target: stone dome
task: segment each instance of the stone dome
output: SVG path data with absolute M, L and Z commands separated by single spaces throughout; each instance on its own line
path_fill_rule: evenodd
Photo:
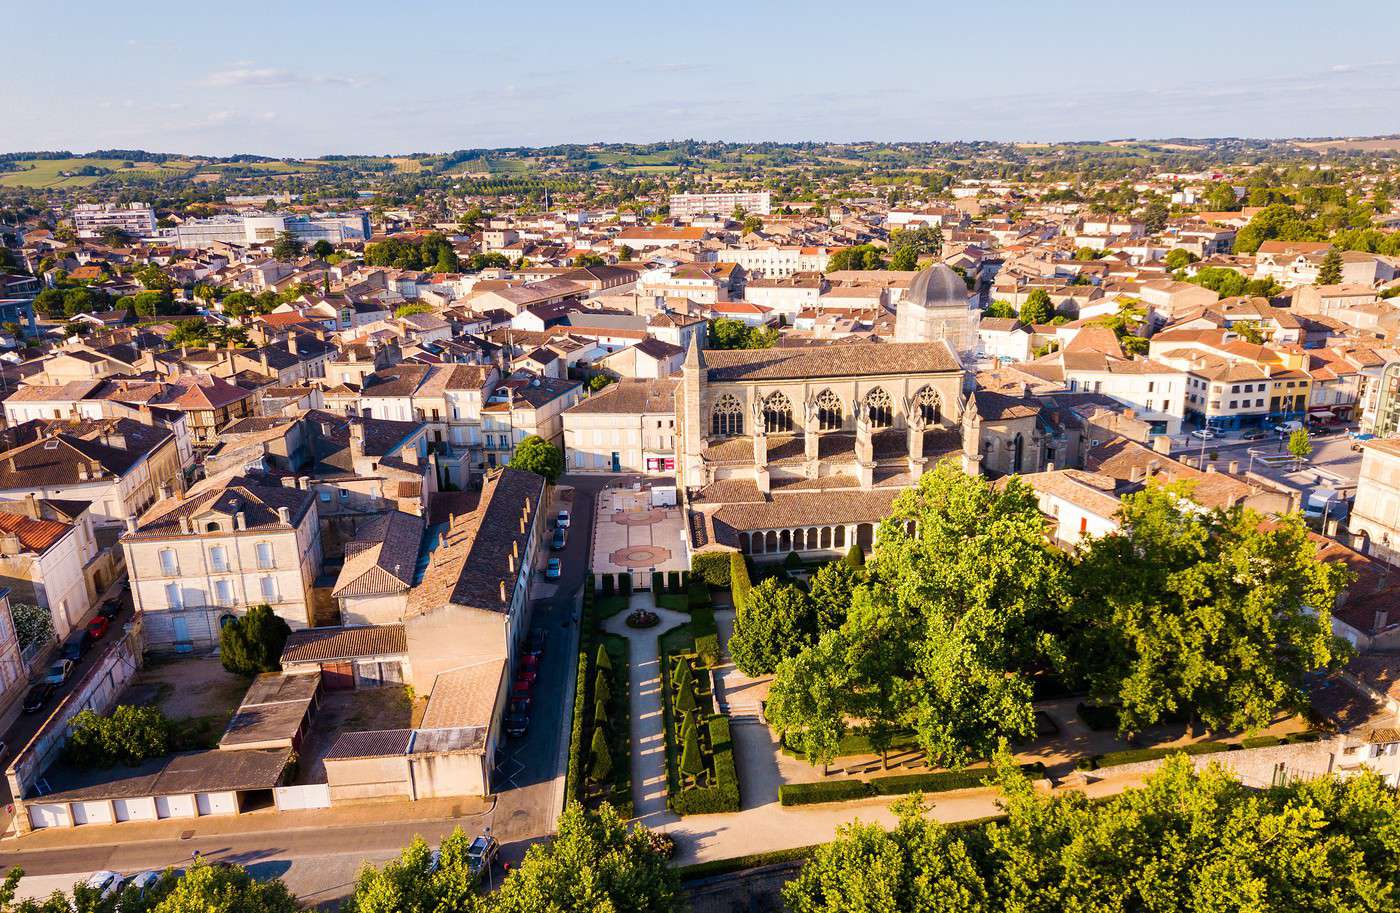
M 944 263 L 937 263 L 916 274 L 902 300 L 911 304 L 931 308 L 953 307 L 966 309 L 968 305 L 968 293 L 966 284 L 961 276 Z

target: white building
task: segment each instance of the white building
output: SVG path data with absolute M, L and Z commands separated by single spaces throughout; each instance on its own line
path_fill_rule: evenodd
M 75 230 L 80 237 L 98 237 L 104 229 L 114 227 L 134 238 L 148 237 L 155 233 L 157 225 L 154 210 L 150 205 L 139 203 L 123 204 L 80 204 L 74 207 L 72 215 Z
M 737 207 L 750 214 L 767 215 L 771 213 L 771 193 L 767 191 L 752 192 L 698 193 L 677 194 L 670 197 L 670 214 L 672 218 L 687 220 L 706 215 L 729 216 Z
M 578 403 L 563 414 L 565 458 L 568 470 L 579 472 L 615 472 L 660 474 L 673 473 L 675 468 L 675 401 L 676 377 L 652 380 L 623 380 Z

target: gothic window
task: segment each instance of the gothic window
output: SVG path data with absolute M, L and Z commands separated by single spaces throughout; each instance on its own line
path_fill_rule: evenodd
M 941 423 L 941 402 L 938 393 L 930 387 L 924 385 L 916 395 L 916 405 L 922 418 L 927 425 L 933 426 Z
M 818 396 L 816 401 L 819 430 L 825 431 L 832 430 L 839 430 L 843 423 L 843 408 L 840 398 L 829 389 L 825 389 Z
M 1022 471 L 1024 451 L 1024 442 L 1022 434 L 1018 433 L 1014 438 L 1013 445 L 1012 472 L 1019 473 Z
M 894 425 L 894 414 L 892 401 L 888 393 L 881 388 L 876 387 L 865 396 L 865 402 L 870 426 L 874 429 L 889 428 Z
M 721 437 L 743 435 L 743 418 L 742 409 L 738 401 L 732 395 L 724 394 L 716 403 L 712 411 L 712 435 Z
M 780 392 L 775 392 L 765 399 L 763 405 L 763 417 L 766 433 L 773 433 L 790 432 L 793 426 L 791 405 L 786 396 Z

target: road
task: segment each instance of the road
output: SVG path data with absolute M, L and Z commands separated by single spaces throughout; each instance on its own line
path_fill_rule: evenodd
M 502 860 L 516 866 L 530 844 L 552 832 L 561 803 L 572 685 L 576 677 L 578 633 L 575 611 L 589 561 L 595 495 L 610 479 L 587 476 L 560 480 L 573 488 L 570 536 L 565 550 L 550 555 L 562 557 L 562 575 L 557 583 L 538 576 L 530 626 L 547 631 L 548 643 L 535 689 L 529 729 L 524 739 L 508 741 L 498 757 L 495 802 L 487 812 L 426 820 L 374 821 L 372 813 L 363 821 L 335 826 L 314 823 L 314 813 L 267 814 L 268 826 L 238 833 L 207 833 L 196 818 L 180 836 L 133 841 L 119 825 L 82 830 L 82 837 L 102 843 L 25 850 L 25 840 L 6 841 L 0 855 L 4 870 L 20 865 L 27 873 L 21 887 L 22 896 L 44 896 L 56 888 L 67 890 L 96 870 L 109 869 L 125 873 L 188 863 L 194 850 L 209 858 L 244 864 L 258 877 L 280 877 L 301 897 L 311 904 L 330 904 L 348 893 L 361 866 L 390 860 L 418 834 L 435 843 L 458 827 L 472 834 L 488 827 L 502 841 Z M 42 720 L 37 716 L 24 718 L 35 730 Z M 313 822 L 291 827 L 283 826 L 289 820 Z
M 1213 452 L 1218 456 L 1216 463 L 1238 461 L 1240 472 L 1252 471 L 1289 487 L 1302 490 L 1304 499 L 1316 489 L 1342 490 L 1345 495 L 1353 491 L 1359 475 L 1361 456 L 1352 450 L 1352 441 L 1344 433 L 1312 439 L 1314 449 L 1309 459 L 1299 468 L 1288 465 L 1272 466 L 1259 460 L 1257 456 L 1267 454 L 1286 454 L 1285 441 L 1272 436 L 1258 441 L 1242 441 L 1237 438 L 1223 437 L 1203 442 L 1197 438 L 1173 447 L 1172 456 L 1179 458 L 1200 458 L 1203 454 L 1208 459 Z

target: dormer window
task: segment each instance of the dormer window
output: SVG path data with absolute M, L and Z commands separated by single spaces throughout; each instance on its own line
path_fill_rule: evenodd
M 217 521 L 209 521 L 205 527 L 206 532 L 214 533 L 221 531 L 221 524 Z

